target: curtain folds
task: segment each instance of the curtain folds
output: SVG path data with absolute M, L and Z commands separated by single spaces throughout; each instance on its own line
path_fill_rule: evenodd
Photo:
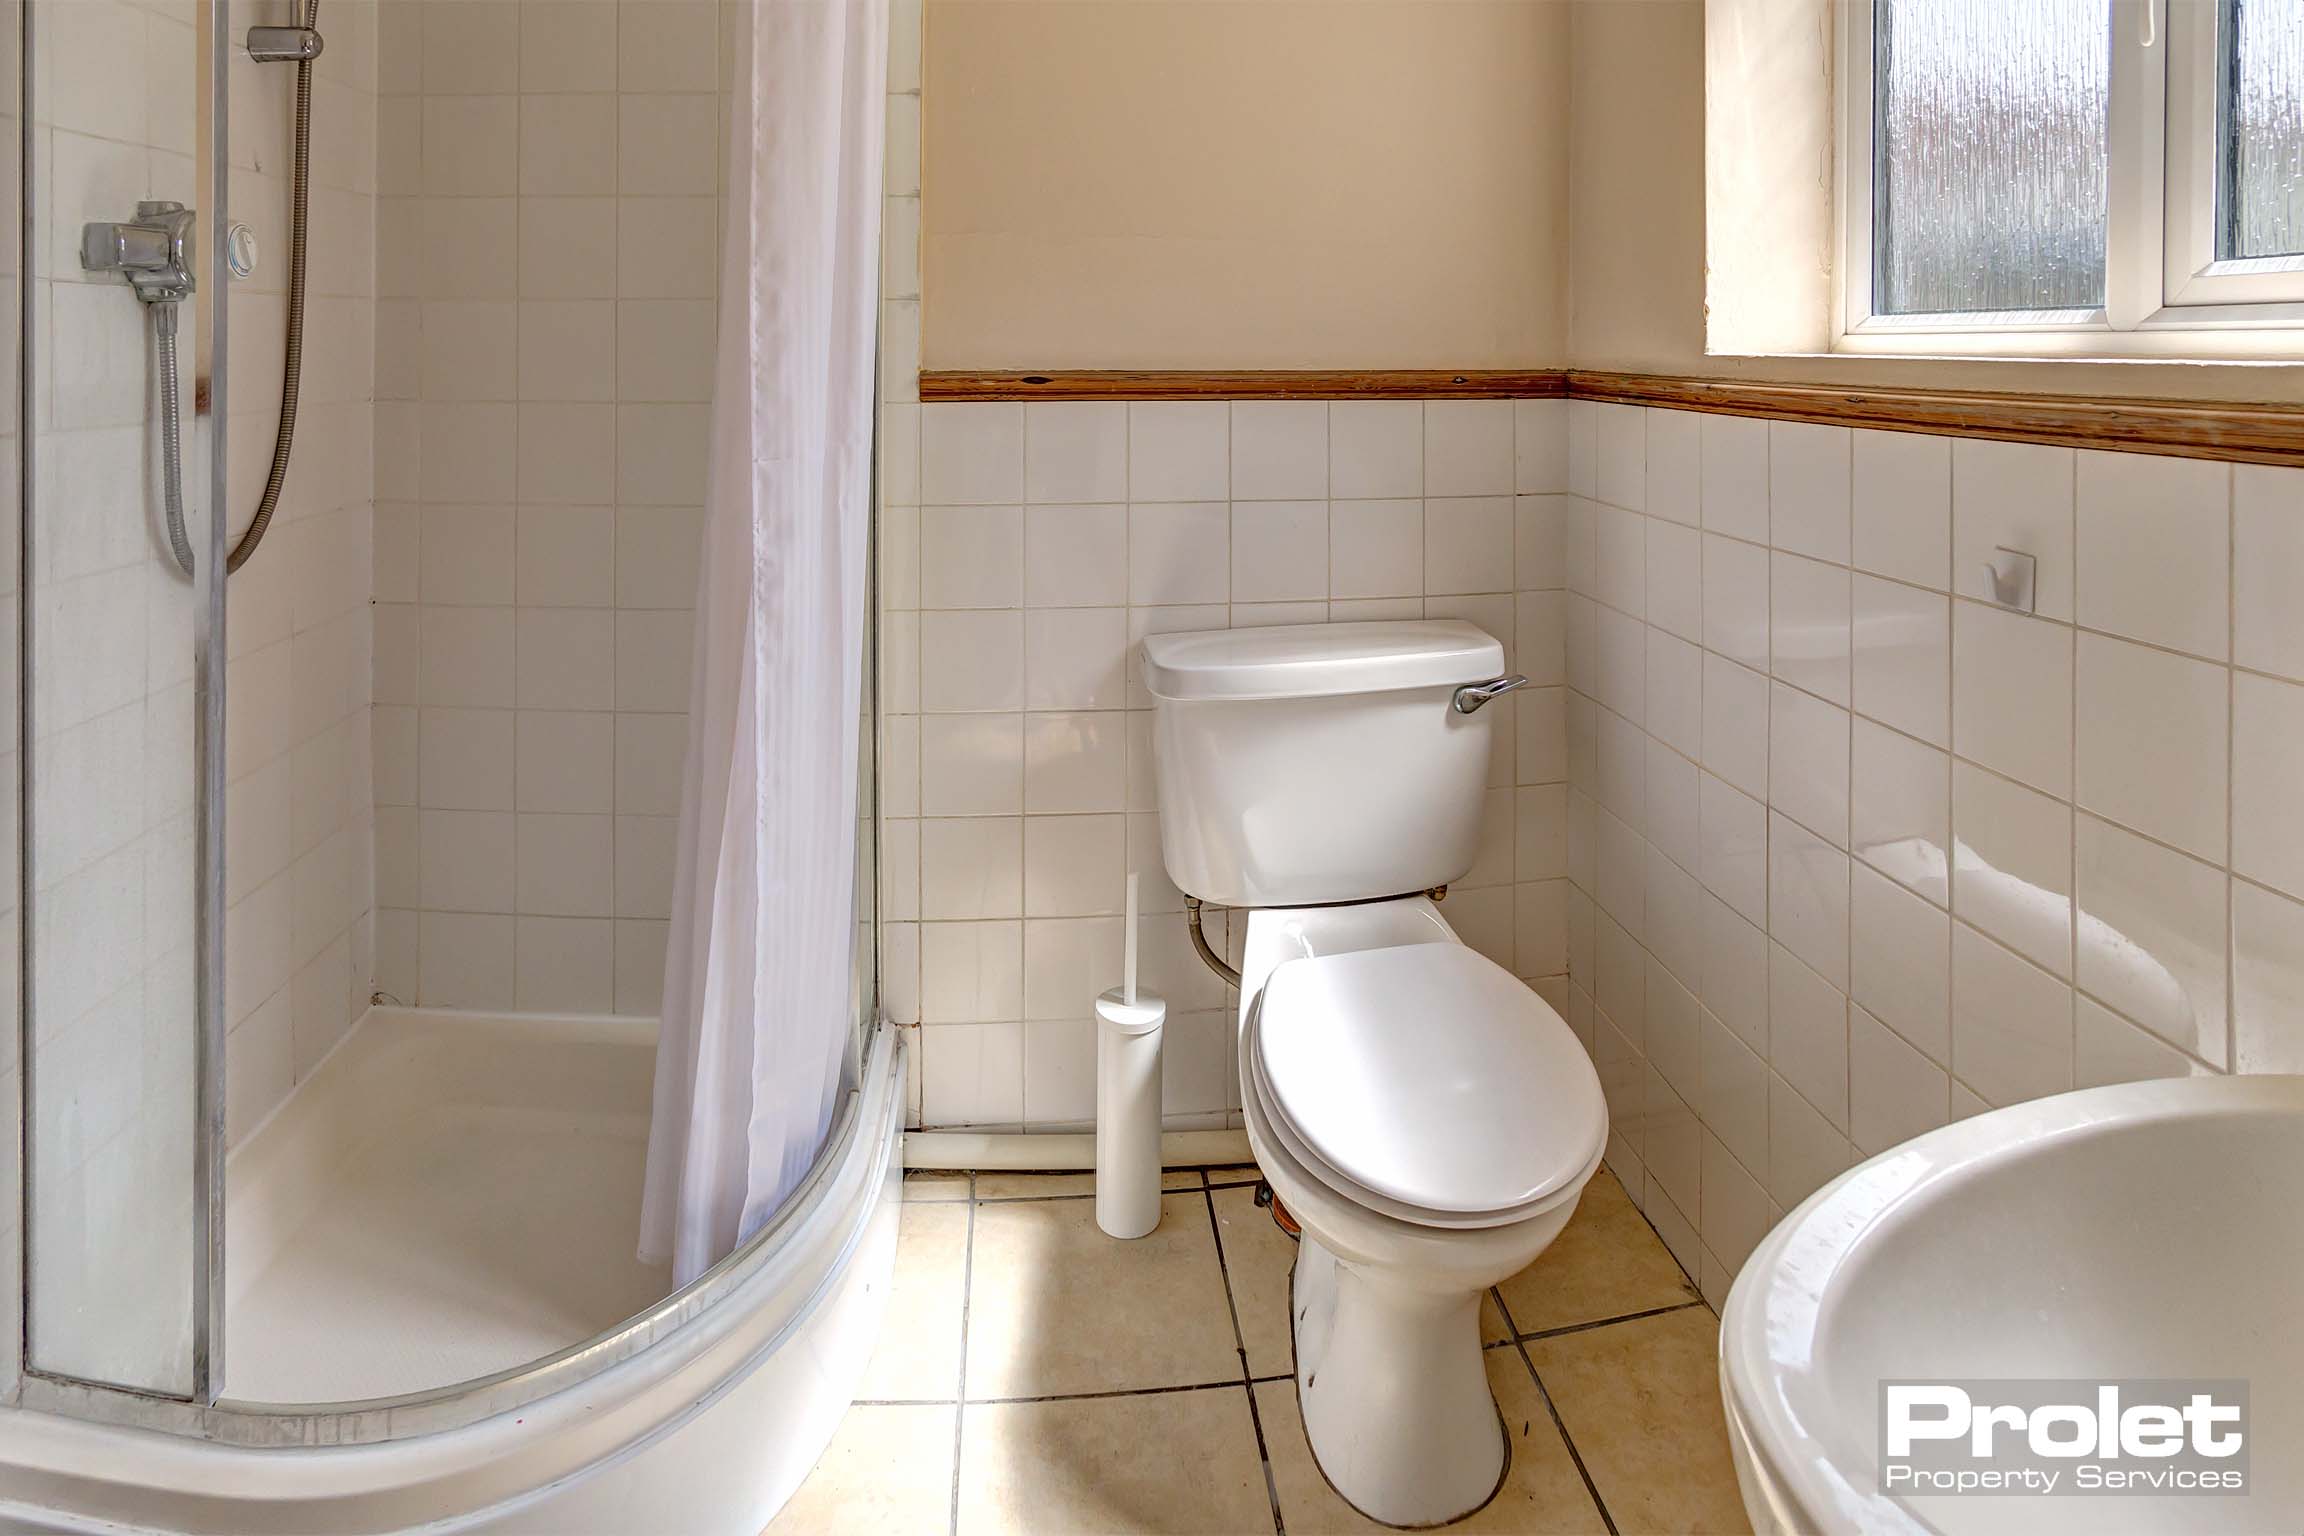
M 763 1224 L 812 1165 L 835 1110 L 850 1027 L 857 783 L 873 440 L 886 36 L 883 0 L 737 0 L 715 382 L 685 779 L 640 1241 L 643 1258 L 672 1263 L 674 1284 L 687 1284 Z

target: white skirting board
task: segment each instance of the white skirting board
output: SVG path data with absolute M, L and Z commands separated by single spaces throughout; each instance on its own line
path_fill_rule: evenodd
M 959 1131 L 907 1131 L 904 1136 L 903 1157 L 905 1168 L 927 1170 L 1087 1170 L 1096 1166 L 1094 1133 L 1058 1134 L 983 1133 Z M 1243 1164 L 1254 1161 L 1244 1129 L 1164 1132 L 1161 1139 L 1161 1162 L 1166 1167 Z

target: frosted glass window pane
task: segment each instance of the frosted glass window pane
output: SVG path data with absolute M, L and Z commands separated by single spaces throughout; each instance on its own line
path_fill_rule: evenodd
M 2224 44 L 2222 225 L 2219 256 L 2225 260 L 2304 254 L 2304 0 L 2224 0 L 2221 35 Z
M 2095 308 L 2104 300 L 2110 23 L 2108 0 L 1877 0 L 1875 8 L 1875 308 L 1889 314 Z

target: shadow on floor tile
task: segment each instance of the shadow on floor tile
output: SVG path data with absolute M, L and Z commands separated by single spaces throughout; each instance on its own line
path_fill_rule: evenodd
M 948 1528 L 956 1406 L 858 1405 L 848 1411 L 815 1468 L 763 1536 L 911 1536 Z
M 1092 1201 L 1023 1200 L 977 1205 L 969 1297 L 966 1388 L 969 1400 L 1131 1390 L 1239 1380 L 1239 1357 L 1204 1195 L 1186 1192 L 1163 1197 L 1161 1224 L 1150 1236 L 1126 1242 L 1108 1237 L 1096 1225 Z
M 962 1536 L 1013 1536 L 1017 1533 L 1241 1533 L 1273 1530 L 1272 1516 L 1244 1387 L 1233 1387 L 1039 1403 L 974 1405 L 963 1410 L 958 1529 Z
M 1583 1192 L 1578 1210 L 1550 1247 L 1531 1266 L 1499 1287 L 1512 1319 L 1522 1335 L 1697 1301 L 1698 1294 L 1612 1173 L 1604 1169 L 1596 1173 Z
M 1742 1532 L 1748 1530 L 1726 1438 L 1717 1371 L 1718 1322 L 1708 1308 L 1698 1307 L 1528 1342 L 1528 1353 L 1613 1518 L 1622 1532 Z

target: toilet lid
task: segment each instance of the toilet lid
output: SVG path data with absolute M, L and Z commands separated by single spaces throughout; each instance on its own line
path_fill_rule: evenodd
M 1530 988 L 1465 945 L 1435 942 L 1294 959 L 1274 968 L 1258 1001 L 1253 1067 L 1272 1117 L 1323 1164 L 1391 1205 L 1458 1218 L 1512 1213 L 1575 1185 L 1598 1156 L 1606 1136 L 1606 1110 L 1592 1062 L 1566 1023 Z

